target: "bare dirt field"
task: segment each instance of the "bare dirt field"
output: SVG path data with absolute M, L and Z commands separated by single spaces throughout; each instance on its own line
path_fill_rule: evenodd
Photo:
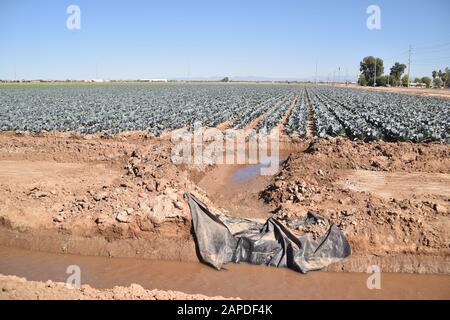
M 39 135 L 0 133 L 0 245 L 36 251 L 111 257 L 125 257 L 198 262 L 191 226 L 191 215 L 183 196 L 184 192 L 191 192 L 209 206 L 212 211 L 253 218 L 266 218 L 271 216 L 288 225 L 297 218 L 311 211 L 328 218 L 343 230 L 352 248 L 352 255 L 345 261 L 328 266 L 327 271 L 365 272 L 369 265 L 377 264 L 386 272 L 437 274 L 450 275 L 450 146 L 437 143 L 424 144 L 351 141 L 345 138 L 330 138 L 318 140 L 293 140 L 283 144 L 281 152 L 284 161 L 276 176 L 260 176 L 257 165 L 215 165 L 199 167 L 173 164 L 170 158 L 171 142 L 165 139 L 156 138 L 137 132 L 104 138 L 94 135 L 77 135 L 69 133 L 44 133 Z M 115 291 L 99 292 L 93 289 L 69 293 L 59 288 L 61 298 L 115 298 Z M 10 285 L 16 283 L 25 289 L 29 286 L 44 297 L 53 297 L 42 284 L 27 284 L 22 280 L 1 277 L 1 282 Z M 144 298 L 158 298 L 153 292 L 142 292 Z M 122 289 L 126 298 L 130 293 L 130 289 Z
M 403 87 L 364 87 L 356 85 L 347 85 L 349 86 L 341 85 L 336 86 L 354 88 L 364 90 L 369 90 L 377 92 L 388 92 L 415 95 L 433 97 L 441 98 L 450 99 L 450 89 L 446 88 L 442 89 L 422 88 L 417 88 L 409 87 L 411 88 Z

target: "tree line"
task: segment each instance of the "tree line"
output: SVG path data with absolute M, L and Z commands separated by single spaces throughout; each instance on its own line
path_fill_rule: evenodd
M 408 74 L 404 74 L 407 65 L 397 62 L 390 68 L 390 73 L 385 75 L 384 72 L 384 63 L 382 59 L 372 56 L 367 56 L 360 63 L 360 75 L 357 83 L 362 86 L 373 86 L 375 81 L 375 86 L 408 86 L 408 80 L 410 83 L 423 84 L 428 88 L 433 87 L 435 88 L 450 87 L 450 70 L 447 66 L 444 70 L 435 70 L 431 73 L 432 78 L 426 76 L 414 78 L 414 81 L 408 77 Z

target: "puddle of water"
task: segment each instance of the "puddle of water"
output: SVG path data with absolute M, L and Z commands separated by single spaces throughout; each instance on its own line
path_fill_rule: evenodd
M 249 181 L 254 178 L 261 174 L 261 170 L 265 168 L 269 168 L 271 164 L 280 163 L 283 161 L 278 157 L 276 158 L 269 156 L 259 158 L 257 164 L 251 164 L 244 167 L 235 171 L 232 176 L 232 182 L 239 184 Z
M 50 280 L 65 282 L 68 276 L 65 272 L 69 265 L 80 265 L 82 284 L 88 284 L 96 288 L 111 288 L 116 285 L 127 286 L 133 283 L 137 283 L 148 289 L 176 290 L 188 293 L 198 293 L 211 296 L 240 297 L 246 299 L 434 299 L 450 299 L 450 276 L 401 274 L 381 274 L 381 290 L 370 290 L 365 286 L 369 275 L 362 273 L 346 273 L 314 272 L 307 274 L 300 274 L 288 269 L 281 269 L 243 264 L 229 264 L 226 271 L 217 271 L 200 263 L 110 258 L 45 253 L 0 246 L 0 273 L 25 277 L 29 280 L 42 281 Z

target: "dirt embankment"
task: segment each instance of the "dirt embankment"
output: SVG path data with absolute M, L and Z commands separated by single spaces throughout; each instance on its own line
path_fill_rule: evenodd
M 132 284 L 128 287 L 117 286 L 111 289 L 95 289 L 87 285 L 83 285 L 79 288 L 69 288 L 63 283 L 50 281 L 44 282 L 32 281 L 28 281 L 24 278 L 13 276 L 0 275 L 0 300 L 15 300 L 19 299 L 28 300 L 90 300 L 94 299 L 109 300 L 209 300 L 226 299 L 220 296 L 214 297 L 209 297 L 199 294 L 187 294 L 182 292 L 176 291 L 147 290 L 138 284 Z
M 201 191 L 191 182 L 188 171 L 170 162 L 170 146 L 166 141 L 152 139 L 140 134 L 104 139 L 94 136 L 76 136 L 68 134 L 48 134 L 37 137 L 27 135 L 1 134 L 0 139 L 0 219 L 3 229 L 0 233 L 0 243 L 8 245 L 16 245 L 27 249 L 95 255 L 119 256 L 182 260 L 196 260 L 195 249 L 190 232 L 191 224 L 189 209 L 183 198 L 183 192 L 190 191 L 201 197 Z
M 0 244 L 35 250 L 79 254 L 198 261 L 191 230 L 191 215 L 182 194 L 187 191 L 193 193 L 214 211 L 260 218 L 271 215 L 288 224 L 295 225 L 295 219 L 311 211 L 329 218 L 345 231 L 353 250 L 352 256 L 344 262 L 330 266 L 329 270 L 366 271 L 369 264 L 380 264 L 384 271 L 404 272 L 439 273 L 450 274 L 449 213 L 449 194 L 450 150 L 449 145 L 374 142 L 370 143 L 354 142 L 343 138 L 324 139 L 314 143 L 304 140 L 293 141 L 289 150 L 285 150 L 289 156 L 276 177 L 250 179 L 242 183 L 233 180 L 234 171 L 229 166 L 196 168 L 171 163 L 171 145 L 168 140 L 149 137 L 144 133 L 123 134 L 105 139 L 99 137 L 49 133 L 38 136 L 1 133 L 0 141 Z
M 352 256 L 344 262 L 330 266 L 328 270 L 364 271 L 361 266 L 373 264 L 381 265 L 384 271 L 403 272 L 450 273 L 450 216 L 450 200 L 448 191 L 450 186 L 450 146 L 437 144 L 419 145 L 407 143 L 395 143 L 375 142 L 371 143 L 355 142 L 339 138 L 331 138 L 312 142 L 304 152 L 294 153 L 285 162 L 282 169 L 271 184 L 260 195 L 265 201 L 276 206 L 274 214 L 289 225 L 294 224 L 296 219 L 311 211 L 328 218 L 342 229 L 348 238 L 353 252 Z

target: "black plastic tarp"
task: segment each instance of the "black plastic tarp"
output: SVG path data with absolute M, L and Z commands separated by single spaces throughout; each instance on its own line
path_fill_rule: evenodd
M 352 253 L 347 240 L 342 232 L 335 224 L 331 223 L 327 232 L 316 240 L 309 234 L 305 234 L 298 237 L 293 234 L 289 229 L 276 219 L 270 218 L 264 223 L 248 219 L 224 215 L 218 215 L 211 213 L 205 205 L 190 193 L 185 194 L 191 211 L 197 249 L 202 261 L 220 270 L 226 264 L 230 262 L 238 263 L 242 261 L 253 264 L 261 264 L 278 267 L 287 267 L 302 273 L 314 270 L 319 270 L 331 264 L 347 257 Z M 298 224 L 317 224 L 322 217 L 310 213 Z

